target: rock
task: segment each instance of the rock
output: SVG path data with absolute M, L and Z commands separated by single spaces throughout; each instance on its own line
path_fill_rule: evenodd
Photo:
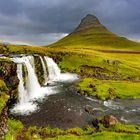
M 92 87 L 96 86 L 90 83 L 89 86 L 89 88 L 94 88 Z
M 15 76 L 11 76 L 9 79 L 9 85 L 16 86 L 18 85 L 19 81 L 19 79 Z
M 7 120 L 8 122 L 8 112 L 7 114 L 8 108 L 6 107 L 4 108 L 3 108 L 0 118 L 0 138 L 4 138 L 6 134 L 8 131 Z
M 107 62 L 110 66 L 111 65 L 113 64 L 113 60 L 107 60 Z
M 108 91 L 109 95 L 109 99 L 115 99 L 116 97 L 116 93 L 114 88 L 109 88 Z
M 93 107 L 89 105 L 86 105 L 85 107 L 85 111 L 90 114 L 91 113 L 93 113 Z
M 89 14 L 87 16 L 82 19 L 80 24 L 79 25 L 74 31 L 72 34 L 75 33 L 82 33 L 90 29 L 95 29 L 99 31 L 106 31 L 107 29 L 102 25 L 97 17 L 93 15 Z
M 89 86 L 89 88 L 92 88 L 95 93 L 97 90 L 96 86 L 94 84 L 90 83 Z
M 107 60 L 106 62 L 110 65 L 119 65 L 121 62 L 118 60 Z
M 121 62 L 118 60 L 114 60 L 113 63 L 115 65 L 119 65 Z
M 99 120 L 96 118 L 94 118 L 92 122 L 92 124 L 95 128 L 99 128 L 99 124 L 98 126 L 99 123 Z
M 102 123 L 103 123 L 105 127 L 113 126 L 117 124 L 118 122 L 117 118 L 111 115 L 106 115 L 106 117 L 105 115 L 102 121 Z

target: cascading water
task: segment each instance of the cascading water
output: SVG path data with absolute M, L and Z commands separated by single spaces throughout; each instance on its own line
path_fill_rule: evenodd
M 44 80 L 45 80 L 44 84 L 46 84 L 48 80 L 47 73 L 46 66 L 42 57 L 40 55 L 39 57 L 41 61 L 42 66 L 44 74 Z
M 45 95 L 49 95 L 55 93 L 54 90 L 52 93 L 52 89 L 49 87 L 41 87 L 38 81 L 35 71 L 34 61 L 32 56 L 25 56 L 23 57 L 19 57 L 11 58 L 12 61 L 16 63 L 17 63 L 17 73 L 19 80 L 18 92 L 19 92 L 18 98 L 18 102 L 11 111 L 15 113 L 25 114 L 29 114 L 31 112 L 35 111 L 37 109 L 37 105 L 34 102 L 36 99 L 44 97 Z M 25 85 L 24 83 L 22 71 L 22 66 L 25 66 L 27 70 L 26 77 Z
M 38 79 L 36 75 L 35 70 L 34 57 L 32 56 L 21 56 L 23 57 L 18 57 L 10 58 L 13 62 L 17 63 L 17 75 L 19 79 L 18 94 L 18 102 L 11 111 L 14 113 L 19 113 L 23 115 L 27 115 L 32 112 L 36 110 L 37 108 L 36 100 L 40 98 L 42 98 L 46 95 L 54 94 L 58 92 L 56 86 L 46 86 L 41 87 L 38 81 Z M 39 56 L 43 68 L 44 74 L 45 82 L 64 81 L 73 81 L 78 79 L 77 75 L 75 74 L 71 74 L 67 73 L 65 74 L 61 74 L 61 72 L 59 68 L 55 62 L 54 63 L 53 59 L 45 56 L 44 59 L 47 65 L 48 71 L 48 76 L 47 78 L 47 73 L 46 66 L 41 56 Z M 23 78 L 22 68 L 23 66 L 27 68 L 26 69 L 25 77 Z M 25 78 L 25 82 L 23 79 Z
M 35 98 L 38 94 L 39 89 L 41 88 L 38 81 L 37 77 L 35 73 L 34 67 L 33 60 L 32 56 L 26 56 L 28 57 L 16 58 L 12 58 L 10 59 L 16 63 L 20 63 L 24 65 L 26 67 L 27 71 L 27 79 L 26 84 L 27 82 L 26 86 L 26 89 L 29 95 L 29 98 Z
M 37 106 L 29 101 L 30 97 L 29 99 L 29 95 L 27 91 L 24 86 L 24 83 L 22 69 L 23 65 L 21 64 L 17 64 L 17 75 L 19 79 L 18 92 L 18 102 L 11 111 L 17 113 L 21 112 L 19 113 L 24 114 L 28 114 L 28 113 L 36 110 L 37 108 Z
M 49 81 L 48 82 L 58 81 L 61 82 L 71 82 L 77 80 L 78 78 L 77 74 L 65 73 L 61 73 L 61 71 L 57 64 L 55 63 L 53 59 L 45 56 L 44 58 L 47 64 L 48 68 L 48 72 L 49 74 L 48 79 Z
M 19 81 L 18 91 L 19 95 L 18 94 L 19 98 L 18 99 L 20 104 L 24 104 L 28 101 L 28 97 L 27 92 L 24 86 L 23 76 L 22 69 L 22 64 L 17 64 L 17 74 Z
M 53 60 L 53 59 L 48 57 L 44 57 L 48 67 L 48 74 L 49 72 L 48 80 L 51 81 L 58 81 L 60 78 L 61 71 L 57 65 Z

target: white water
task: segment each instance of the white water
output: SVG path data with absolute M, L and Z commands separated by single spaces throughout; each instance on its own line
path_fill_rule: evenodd
M 46 84 L 48 80 L 46 67 L 43 59 L 40 55 L 39 58 L 40 58 L 43 69 L 44 75 L 44 80 L 45 80 L 44 84 Z
M 72 82 L 79 79 L 77 74 L 67 73 L 61 73 L 61 71 L 57 64 L 55 63 L 53 59 L 45 56 L 44 58 L 46 62 L 47 63 L 49 76 L 48 77 L 48 82 L 58 81 L 61 82 Z
M 19 98 L 18 99 L 21 104 L 24 104 L 28 99 L 27 91 L 26 90 L 24 86 L 23 76 L 22 69 L 22 64 L 17 64 L 17 74 L 19 81 L 18 91 L 19 95 L 18 94 Z
M 118 103 L 114 101 L 110 100 L 106 101 L 103 102 L 104 106 L 105 106 L 111 109 L 115 110 L 119 109 L 123 109 L 123 106 L 122 106 Z
M 37 109 L 38 109 L 37 104 L 34 102 L 38 99 L 45 97 L 45 95 L 49 96 L 48 95 L 57 93 L 58 91 L 55 85 L 55 87 L 41 87 L 38 81 L 38 79 L 35 72 L 34 57 L 32 56 L 22 56 L 24 57 L 19 57 L 11 58 L 12 61 L 16 63 L 17 63 L 17 75 L 19 79 L 18 94 L 18 102 L 11 111 L 14 113 L 18 113 L 22 115 L 27 115 L 33 112 Z M 78 76 L 75 74 L 65 73 L 61 74 L 61 72 L 59 68 L 52 58 L 46 57 L 44 57 L 45 61 L 46 61 L 49 74 L 47 78 L 47 71 L 42 57 L 40 56 L 39 56 L 40 58 L 44 73 L 44 77 L 47 83 L 50 82 L 58 81 L 63 82 L 63 81 L 67 82 L 71 81 L 70 82 L 78 79 Z M 23 65 L 27 70 L 25 78 L 25 82 L 24 84 L 22 69 Z
M 29 114 L 29 112 L 35 111 L 37 108 L 37 106 L 31 102 L 29 100 L 29 96 L 27 91 L 24 86 L 23 76 L 22 69 L 22 64 L 17 64 L 17 75 L 19 79 L 18 94 L 18 102 L 15 106 L 11 111 L 17 113 L 25 114 Z
M 26 57 L 16 58 L 12 58 L 10 59 L 16 63 L 17 63 L 17 74 L 20 82 L 19 83 L 18 90 L 19 88 L 19 101 L 12 110 L 15 113 L 25 114 L 29 114 L 31 112 L 35 111 L 37 109 L 37 105 L 33 101 L 39 98 L 43 98 L 45 95 L 49 95 L 57 92 L 55 91 L 53 91 L 52 88 L 48 87 L 41 87 L 39 83 L 36 75 L 32 58 L 32 56 L 28 56 Z M 22 73 L 22 65 L 24 65 L 26 67 L 27 71 L 26 85 L 24 88 L 24 85 Z
M 51 81 L 58 81 L 60 78 L 61 71 L 60 70 L 56 63 L 54 62 L 52 58 L 46 57 L 44 57 L 48 67 L 48 74 L 49 72 L 48 80 Z

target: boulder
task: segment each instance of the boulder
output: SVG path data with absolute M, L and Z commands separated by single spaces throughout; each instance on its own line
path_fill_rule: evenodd
M 102 122 L 106 128 L 107 127 L 108 127 L 116 125 L 118 122 L 117 118 L 111 115 L 108 115 L 104 116 L 104 117 L 102 121 Z
M 93 113 L 93 107 L 89 105 L 86 105 L 85 107 L 85 111 L 90 114 L 91 113 Z
M 99 123 L 100 123 L 98 119 L 97 118 L 93 118 L 92 124 L 93 126 L 94 127 L 98 129 L 99 127 Z

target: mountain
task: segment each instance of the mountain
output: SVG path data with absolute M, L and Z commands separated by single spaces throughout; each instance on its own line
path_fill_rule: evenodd
M 83 32 L 83 34 L 87 32 L 89 30 L 93 30 L 94 29 L 96 31 L 101 32 L 105 32 L 109 30 L 105 29 L 107 28 L 103 26 L 97 18 L 98 17 L 96 17 L 92 15 L 88 14 L 87 16 L 82 19 L 80 24 L 79 25 L 74 31 L 72 34 L 77 33 L 78 34 L 82 34 Z
M 118 49 L 136 50 L 140 50 L 140 43 L 139 43 L 132 41 L 129 40 L 123 37 L 121 37 L 115 34 L 108 30 L 105 26 L 101 24 L 99 20 L 96 16 L 88 14 L 87 16 L 82 19 L 78 27 L 71 33 L 67 36 L 57 42 L 53 44 L 49 45 L 49 47 L 66 47 L 79 48 L 83 48 L 102 49 Z

